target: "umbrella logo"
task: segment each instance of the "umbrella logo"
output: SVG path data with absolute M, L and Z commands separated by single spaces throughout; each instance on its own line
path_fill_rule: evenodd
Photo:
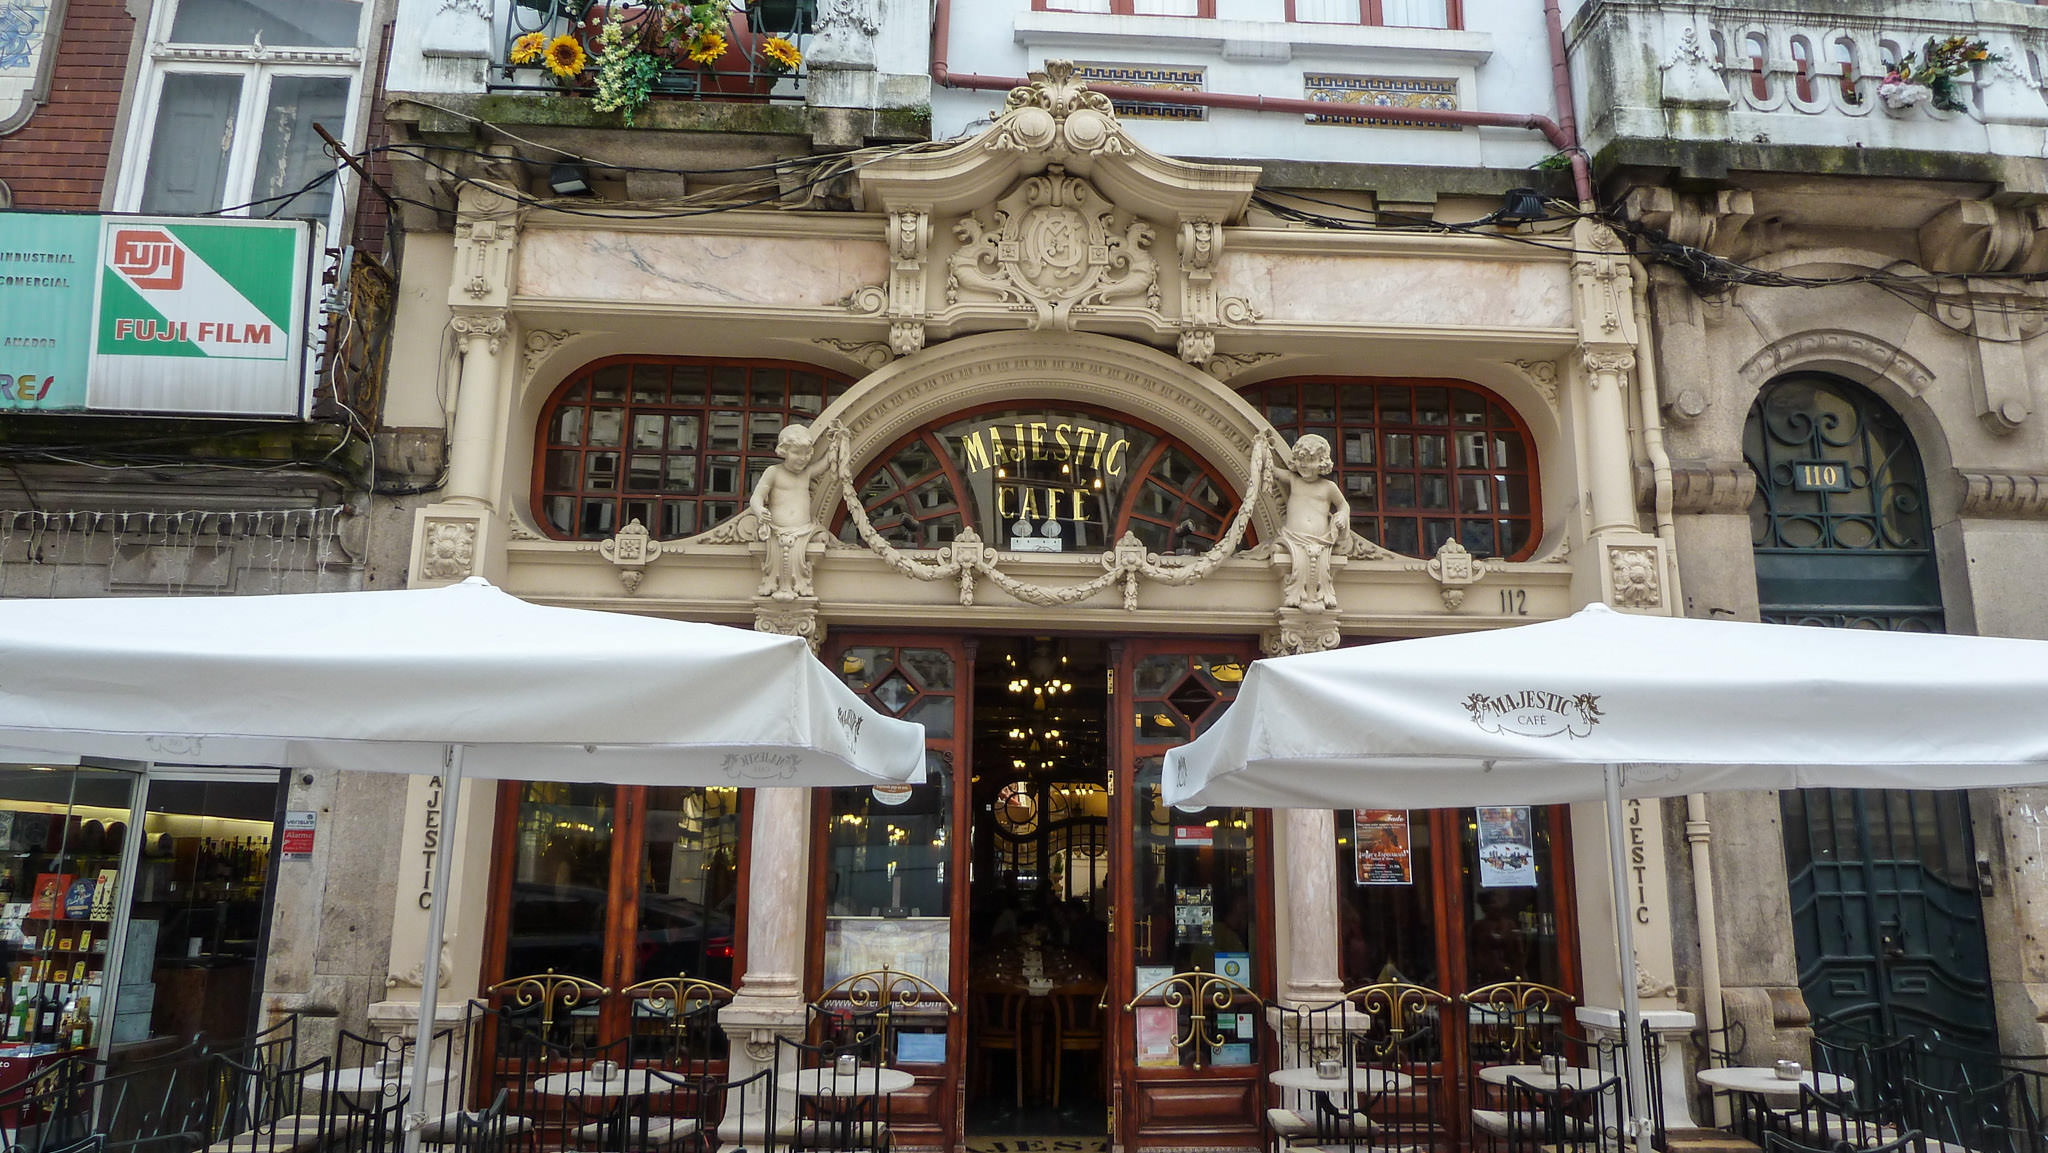
M 726 753 L 721 769 L 729 778 L 759 780 L 786 779 L 796 774 L 804 760 L 798 753 L 757 751 L 745 753 Z
M 846 733 L 849 745 L 856 747 L 864 719 L 856 710 L 850 707 L 842 707 L 837 710 L 837 719 Z
M 1587 693 L 1569 695 L 1537 690 L 1524 690 L 1517 692 L 1491 695 L 1472 693 L 1463 702 L 1474 723 L 1483 731 L 1531 737 L 1550 737 L 1562 734 L 1571 738 L 1588 737 L 1602 715 L 1597 694 Z

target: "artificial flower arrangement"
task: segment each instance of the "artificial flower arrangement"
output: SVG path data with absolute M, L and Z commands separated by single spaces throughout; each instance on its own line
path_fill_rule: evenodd
M 794 43 L 784 35 L 753 36 L 747 18 L 755 0 L 653 0 L 645 6 L 593 5 L 585 17 L 591 49 L 577 35 L 566 33 L 551 37 L 536 31 L 516 39 L 509 58 L 513 65 L 539 65 L 559 83 L 568 86 L 590 83 L 593 109 L 619 112 L 628 126 L 649 103 L 665 72 L 699 69 L 712 76 L 733 69 L 730 58 L 739 47 L 739 66 L 750 75 L 768 79 L 800 68 L 803 57 Z
M 1903 109 L 1919 103 L 1931 103 L 1934 108 L 1949 111 L 1967 111 L 1967 105 L 1955 85 L 1955 80 L 1969 74 L 1975 64 L 2002 61 L 2001 55 L 1990 50 L 1987 41 L 1957 35 L 1941 40 L 1929 38 L 1920 54 L 1908 53 L 1889 69 L 1877 90 L 1890 108 Z

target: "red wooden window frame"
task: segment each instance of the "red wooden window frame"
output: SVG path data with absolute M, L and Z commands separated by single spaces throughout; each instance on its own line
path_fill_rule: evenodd
M 1248 403 L 1272 420 L 1271 405 L 1292 402 L 1297 412 L 1292 421 L 1273 421 L 1275 428 L 1291 440 L 1305 432 L 1332 433 L 1333 477 L 1347 489 L 1344 431 L 1370 431 L 1376 439 L 1372 462 L 1348 466 L 1374 475 L 1375 493 L 1385 493 L 1388 472 L 1415 477 L 1418 490 L 1414 507 L 1388 509 L 1377 495 L 1377 509 L 1365 510 L 1353 496 L 1353 528 L 1388 550 L 1421 558 L 1435 552 L 1424 543 L 1424 521 L 1449 520 L 1462 543 L 1464 522 L 1490 522 L 1513 521 L 1524 535 L 1512 552 L 1472 549 L 1475 555 L 1520 561 L 1532 555 L 1542 536 L 1541 471 L 1534 440 L 1519 412 L 1490 390 L 1470 382 L 1444 378 L 1390 378 L 1307 376 L 1261 382 L 1239 390 Z M 1423 389 L 1446 389 L 1446 421 L 1442 424 L 1380 422 L 1377 400 L 1382 390 L 1404 388 L 1412 394 Z M 1489 434 L 1509 433 L 1518 439 L 1524 463 L 1519 469 L 1490 463 L 1484 467 L 1458 466 L 1454 437 L 1460 432 L 1483 431 Z M 1511 514 L 1498 511 L 1499 493 L 1495 489 L 1489 510 L 1460 511 L 1461 480 L 1468 477 L 1517 478 L 1525 483 L 1526 510 Z M 1445 434 L 1447 441 L 1445 462 L 1440 466 L 1386 464 L 1383 433 L 1417 435 Z M 1335 389 L 1334 420 L 1310 420 L 1301 415 L 1303 386 L 1326 385 Z M 1448 477 L 1451 505 L 1446 509 L 1427 509 L 1421 504 L 1420 487 L 1424 476 Z M 1418 547 L 1413 552 L 1386 542 L 1382 522 L 1395 519 L 1415 521 Z M 1450 393 L 1467 393 L 1482 403 L 1486 419 L 1479 425 L 1455 424 L 1456 400 Z M 1361 387 L 1373 389 L 1376 400 L 1373 412 L 1356 417 L 1343 407 L 1344 390 Z M 1289 402 L 1276 401 L 1276 395 L 1292 396 Z M 1505 418 L 1494 420 L 1496 410 Z
M 799 372 L 820 379 L 820 409 L 850 388 L 853 379 L 834 371 L 796 361 L 649 356 L 616 356 L 593 361 L 578 368 L 556 388 L 539 414 L 533 455 L 531 511 L 540 530 L 553 539 L 604 539 L 626 526 L 633 505 L 648 505 L 650 518 L 640 518 L 656 539 L 677 539 L 701 533 L 746 508 L 753 477 L 777 460 L 773 443 L 757 443 L 752 428 L 756 418 L 774 416 L 784 426 L 809 423 L 818 413 L 795 407 L 789 381 Z M 552 436 L 558 414 L 571 407 L 618 410 L 621 414 L 618 445 L 589 445 L 590 419 L 586 416 L 580 434 L 584 443 L 557 442 Z M 635 455 L 669 458 L 694 457 L 696 470 L 691 491 L 629 488 Z M 668 374 L 669 388 L 677 369 L 702 369 L 705 376 L 701 400 L 635 401 L 638 373 Z M 636 449 L 632 441 L 636 416 L 659 416 L 668 436 L 670 416 L 698 421 L 695 448 L 655 447 Z M 704 491 L 713 458 L 736 458 L 739 473 L 737 494 L 710 494 Z M 617 402 L 592 400 L 587 391 L 601 372 L 623 367 L 628 384 Z M 611 491 L 588 488 L 587 456 L 607 453 L 618 458 Z M 713 415 L 734 415 L 741 421 L 738 448 L 714 449 L 709 441 Z M 610 531 L 580 531 L 583 504 L 592 500 L 612 504 Z M 663 505 L 693 505 L 693 524 L 683 532 L 664 532 Z M 552 454 L 576 453 L 576 480 L 569 484 L 556 483 L 549 468 Z M 756 381 L 778 372 L 783 376 L 780 404 L 756 404 Z M 739 404 L 715 404 L 719 373 L 738 373 Z M 565 530 L 549 517 L 548 500 L 570 498 L 574 523 Z
M 1360 0 L 1360 19 L 1357 23 L 1362 26 L 1390 26 L 1385 23 L 1383 0 Z M 1445 0 L 1446 8 L 1444 30 L 1463 30 L 1462 0 Z M 1288 23 L 1310 23 L 1343 26 L 1343 21 L 1303 21 L 1298 18 L 1296 10 L 1296 0 L 1285 0 L 1285 15 Z M 1391 25 L 1397 27 L 1412 27 L 1408 25 Z

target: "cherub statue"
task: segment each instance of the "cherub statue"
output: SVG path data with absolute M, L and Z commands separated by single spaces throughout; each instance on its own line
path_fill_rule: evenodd
M 1334 466 L 1330 445 L 1324 437 L 1313 433 L 1301 436 L 1291 448 L 1275 433 L 1270 436 L 1276 452 L 1273 473 L 1268 483 L 1282 503 L 1283 521 L 1279 539 L 1292 561 L 1283 596 L 1283 606 L 1302 609 L 1335 609 L 1337 604 L 1331 569 L 1331 555 L 1343 545 L 1350 532 L 1350 507 L 1339 484 L 1328 477 Z
M 768 545 L 758 594 L 783 602 L 813 595 L 812 566 L 806 547 L 823 531 L 812 496 L 814 482 L 837 463 L 837 441 L 830 442 L 818 452 L 813 432 L 804 425 L 789 425 L 778 436 L 776 451 L 781 460 L 763 473 L 750 498 L 749 507 L 756 519 L 758 537 Z

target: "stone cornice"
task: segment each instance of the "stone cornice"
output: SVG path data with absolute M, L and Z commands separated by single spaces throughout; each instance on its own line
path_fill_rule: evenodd
M 1744 514 L 1754 499 L 1757 478 L 1746 462 L 1737 460 L 1673 460 L 1671 467 L 1673 512 L 1687 514 Z M 1654 506 L 1654 480 L 1648 467 L 1636 470 L 1638 504 L 1646 510 Z

